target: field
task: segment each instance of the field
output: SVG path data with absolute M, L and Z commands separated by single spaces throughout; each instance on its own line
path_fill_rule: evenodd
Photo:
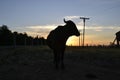
M 53 60 L 53 55 L 51 50 L 46 46 L 38 46 L 36 47 L 15 47 L 17 48 L 11 47 L 0 47 L 0 80 L 120 80 L 120 48 L 89 48 L 71 47 L 67 47 L 65 53 L 65 60 L 64 60 L 66 68 L 63 70 L 59 69 L 59 70 L 54 69 Z

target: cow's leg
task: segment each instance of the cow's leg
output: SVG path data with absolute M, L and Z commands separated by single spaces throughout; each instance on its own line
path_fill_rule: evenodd
M 65 68 L 64 63 L 64 50 L 66 49 L 63 49 L 60 57 L 61 57 L 61 68 L 64 69 Z
M 53 51 L 54 56 L 53 54 L 54 57 L 53 62 L 55 65 L 56 61 L 56 53 L 57 52 Z
M 57 63 L 59 67 L 60 62 L 60 58 L 61 52 L 57 52 Z
M 119 48 L 120 43 L 119 45 L 119 40 L 117 40 L 117 45 Z
M 54 50 L 54 60 L 55 68 L 58 69 L 59 68 L 58 63 L 59 65 L 59 61 L 58 57 L 59 59 L 58 54 L 56 50 Z
M 119 40 L 117 38 L 117 45 L 119 48 Z
M 61 56 L 61 68 L 64 69 L 64 53 L 62 53 Z

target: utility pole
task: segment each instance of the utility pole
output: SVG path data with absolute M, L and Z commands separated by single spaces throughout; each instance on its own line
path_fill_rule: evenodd
M 14 36 L 14 47 L 16 47 L 16 37 L 15 32 L 13 38 Z
M 80 46 L 80 35 L 79 37 L 79 48 Z M 79 32 L 80 34 L 80 29 Z
M 83 42 L 82 46 L 84 46 L 84 41 L 85 43 L 84 39 L 85 41 L 85 21 L 90 19 L 85 17 L 80 17 L 80 19 L 83 19 Z

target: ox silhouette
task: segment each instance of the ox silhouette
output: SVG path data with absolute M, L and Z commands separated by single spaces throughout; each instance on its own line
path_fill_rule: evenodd
M 116 34 L 117 46 L 119 47 L 120 36 L 120 32 L 119 30 Z
M 54 63 L 57 70 L 59 68 L 59 64 L 61 64 L 61 68 L 64 69 L 64 61 L 63 63 L 64 57 L 64 53 L 66 45 L 66 42 L 69 37 L 73 35 L 79 36 L 80 34 L 74 22 L 70 20 L 66 21 L 64 18 L 64 22 L 67 23 L 63 26 L 59 26 L 55 29 L 50 32 L 48 36 L 46 42 L 47 40 L 47 45 L 53 50 L 54 56 Z

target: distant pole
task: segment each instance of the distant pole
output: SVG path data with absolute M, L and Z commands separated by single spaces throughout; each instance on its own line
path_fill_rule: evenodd
M 14 47 L 16 47 L 16 35 L 14 33 Z
M 83 34 L 81 32 L 80 36 L 81 34 L 81 47 L 83 42 L 82 39 L 83 37 L 82 36 Z
M 26 36 L 24 40 L 25 40 L 24 44 L 26 48 Z
M 82 19 L 83 19 L 83 42 L 82 46 L 84 46 L 85 38 L 85 21 L 88 20 L 89 20 L 89 18 L 81 17 L 79 18 Z
M 79 37 L 79 48 L 80 46 L 80 35 Z M 80 30 L 79 31 L 80 33 Z
M 31 39 L 31 46 L 33 46 L 33 43 L 34 39 L 32 37 Z

